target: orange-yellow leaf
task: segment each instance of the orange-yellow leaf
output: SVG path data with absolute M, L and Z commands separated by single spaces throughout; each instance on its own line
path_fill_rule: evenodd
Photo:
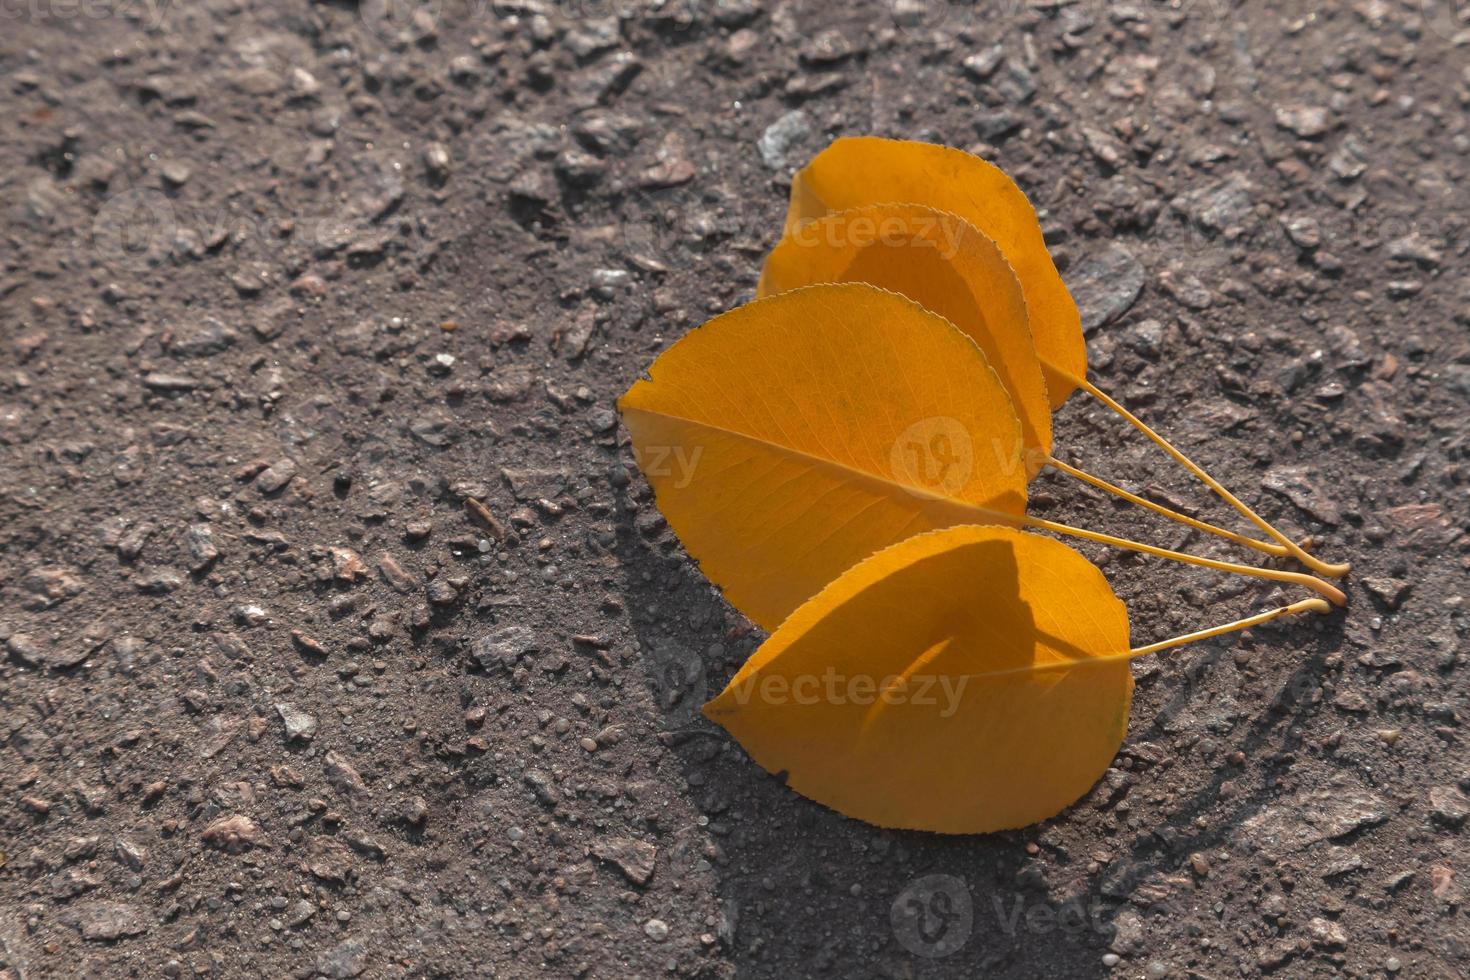
M 865 282 L 903 294 L 950 321 L 978 343 L 1008 390 L 1021 421 L 1028 469 L 1034 476 L 1051 454 L 1051 407 L 1028 322 L 1026 305 L 1019 280 L 995 243 L 959 216 L 912 204 L 881 204 L 838 212 L 794 228 L 767 258 L 758 294 L 767 295 L 821 282 Z
M 953 325 L 897 294 L 863 284 L 830 284 L 796 290 L 745 305 L 694 330 L 663 353 L 618 403 L 640 467 L 656 492 L 659 507 L 690 553 L 737 608 L 766 629 L 774 629 L 789 613 L 851 566 L 876 551 L 914 534 L 976 520 L 975 505 L 1020 515 L 1025 509 L 1027 475 L 1014 454 L 1021 430 L 1009 396 L 977 346 Z
M 958 833 L 986 832 L 1025 826 L 1055 814 L 1084 795 L 1106 769 L 1125 736 L 1133 683 L 1127 660 L 1129 629 L 1125 608 L 1096 567 L 1063 543 L 1012 529 L 962 525 L 908 539 L 858 564 L 793 613 L 703 710 L 731 733 L 760 765 L 772 772 L 786 771 L 791 788 L 840 812 L 881 826 Z
M 1029 309 L 1031 329 L 1047 382 L 1052 408 L 1059 407 L 1077 386 L 1073 379 L 1086 377 L 1086 354 L 1079 313 L 1047 250 L 1035 212 L 1021 189 L 999 168 L 964 151 L 932 144 L 867 137 L 838 138 L 794 178 L 786 224 L 786 235 L 802 223 L 838 211 L 880 203 L 903 202 L 920 204 L 959 215 L 994 240 L 1019 277 Z

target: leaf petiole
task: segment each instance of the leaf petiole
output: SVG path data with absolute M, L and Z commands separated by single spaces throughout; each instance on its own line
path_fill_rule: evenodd
M 1233 532 L 1194 518 L 1139 496 L 1090 473 L 1049 456 L 1045 465 L 1162 516 L 1200 531 L 1212 534 L 1243 546 L 1277 557 L 1287 557 L 1290 553 L 1285 546 L 1263 541 Z
M 1134 660 L 1176 647 L 1260 625 L 1276 619 L 1308 612 L 1329 613 L 1332 607 L 1321 598 L 1309 598 L 1232 622 L 1182 635 L 1117 654 L 1073 660 L 1066 659 L 989 672 L 990 676 L 1037 673 L 1048 670 L 1071 669 L 1081 666 L 1090 666 Z
M 1351 567 L 1348 563 L 1335 564 L 1324 562 L 1311 555 L 1237 498 L 1206 472 L 1140 419 L 1085 378 L 1068 377 L 1068 382 L 1075 382 L 1078 386 L 1126 420 L 1187 469 L 1241 514 L 1282 545 L 1291 556 L 1318 574 L 1338 579 L 1347 574 Z
M 1310 575 L 1282 570 L 1237 564 L 1175 551 L 1025 515 L 1016 515 L 981 507 L 973 508 L 1002 524 L 1018 524 L 1093 541 L 1111 546 L 1225 572 L 1303 586 L 1314 591 L 1339 607 L 1346 605 L 1346 596 L 1333 585 Z
M 1126 657 L 1130 659 L 1135 659 L 1175 647 L 1263 624 L 1275 619 L 1307 612 L 1328 613 L 1332 610 L 1327 602 L 1320 598 L 1309 598 L 1229 623 L 1186 634 L 1131 650 Z

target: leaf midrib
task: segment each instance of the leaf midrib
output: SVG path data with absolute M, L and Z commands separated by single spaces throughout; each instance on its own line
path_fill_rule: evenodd
M 858 482 L 876 483 L 896 497 L 900 493 L 967 510 L 989 519 L 984 523 L 996 523 L 996 519 L 1012 516 L 1003 511 L 894 480 L 888 477 L 850 466 L 832 458 L 815 455 L 806 451 L 712 423 L 664 411 L 658 411 L 634 406 L 621 408 L 623 414 L 640 414 L 682 423 L 781 453 L 814 465 L 831 469 L 856 477 Z M 1026 498 L 1026 489 L 1023 483 L 1019 493 L 1023 514 Z

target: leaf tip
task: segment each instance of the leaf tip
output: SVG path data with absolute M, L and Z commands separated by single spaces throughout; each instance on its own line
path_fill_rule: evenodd
M 700 709 L 705 718 L 723 727 L 723 719 L 733 713 L 732 709 L 725 701 L 724 693 L 722 693 L 702 705 Z

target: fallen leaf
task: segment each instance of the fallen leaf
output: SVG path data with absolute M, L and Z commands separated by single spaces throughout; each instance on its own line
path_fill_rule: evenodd
M 619 403 L 640 467 L 656 492 L 660 509 L 689 551 L 738 609 L 768 630 L 857 561 L 912 534 L 976 520 L 975 506 L 1020 515 L 1025 510 L 1027 474 L 1013 454 L 1021 429 L 1009 397 L 979 348 L 953 325 L 896 294 L 862 284 L 826 284 L 758 300 L 716 318 L 665 351 Z
M 729 731 L 758 763 L 771 772 L 786 771 L 791 788 L 846 815 L 887 827 L 963 834 L 1019 827 L 1050 817 L 1084 795 L 1104 772 L 1126 733 L 1133 682 L 1126 658 L 1129 639 L 1128 615 L 1099 570 L 1076 551 L 1059 542 L 1008 528 L 962 526 L 912 537 L 854 566 L 794 613 L 755 653 L 704 713 Z
M 1022 190 L 997 166 L 963 151 L 933 144 L 853 136 L 836 140 L 794 177 L 784 235 L 789 238 L 802 223 L 839 211 L 888 202 L 919 204 L 958 215 L 994 241 L 1017 274 L 1025 294 L 1035 344 L 1042 361 L 1052 408 L 1060 407 L 1077 387 L 1076 379 L 1085 377 L 1087 365 L 1080 315 L 1049 254 L 1034 210 Z

